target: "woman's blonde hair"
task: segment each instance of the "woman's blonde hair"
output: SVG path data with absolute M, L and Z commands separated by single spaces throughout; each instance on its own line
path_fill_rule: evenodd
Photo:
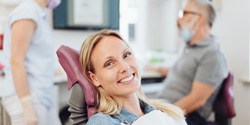
M 79 61 L 84 73 L 86 74 L 87 78 L 91 81 L 89 74 L 88 76 L 88 71 L 95 73 L 95 70 L 91 61 L 91 55 L 93 50 L 102 38 L 109 36 L 113 36 L 118 38 L 125 42 L 128 45 L 119 34 L 113 31 L 105 29 L 98 32 L 89 36 L 83 43 L 81 47 Z M 112 115 L 117 114 L 121 111 L 122 107 L 122 103 L 118 97 L 112 96 L 107 93 L 102 87 L 97 87 L 98 96 L 97 99 L 97 106 L 98 112 L 101 112 Z M 140 88 L 137 92 L 137 94 L 140 100 L 152 106 L 177 118 L 184 118 L 183 111 L 176 107 L 172 105 L 163 103 L 158 101 L 154 101 L 154 102 L 149 101 Z

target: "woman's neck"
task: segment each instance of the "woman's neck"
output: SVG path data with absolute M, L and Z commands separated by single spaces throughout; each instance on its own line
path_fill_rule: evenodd
M 132 95 L 128 97 L 124 98 L 122 98 L 123 107 L 128 111 L 134 114 L 139 117 L 143 115 L 144 115 L 144 114 L 140 106 L 140 103 L 138 98 L 136 94 L 134 95 Z

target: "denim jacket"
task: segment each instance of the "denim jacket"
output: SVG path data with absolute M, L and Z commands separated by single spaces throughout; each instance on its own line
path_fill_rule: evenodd
M 113 115 L 105 114 L 100 112 L 94 115 L 88 120 L 87 125 L 121 125 L 122 122 L 125 125 L 130 125 L 139 118 L 139 117 L 134 114 L 127 111 L 126 109 L 122 108 L 121 112 L 117 115 Z M 154 110 L 156 110 L 151 106 L 142 101 L 140 101 L 140 105 L 144 113 L 146 114 Z

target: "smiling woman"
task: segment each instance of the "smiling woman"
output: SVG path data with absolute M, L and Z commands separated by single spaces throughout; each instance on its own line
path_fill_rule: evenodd
M 98 92 L 97 101 L 97 105 L 98 113 L 92 116 L 89 120 L 87 124 L 90 125 L 108 125 L 113 124 L 117 125 L 124 124 L 134 124 L 141 123 L 141 121 L 154 121 L 152 120 L 156 115 L 160 121 L 165 121 L 161 124 L 171 123 L 173 125 L 186 125 L 184 118 L 183 112 L 178 108 L 172 105 L 158 102 L 150 102 L 141 90 L 141 76 L 139 72 L 137 62 L 132 50 L 119 34 L 109 30 L 102 30 L 88 37 L 84 42 L 81 49 L 80 54 L 80 63 L 84 72 L 91 83 L 97 88 Z M 138 120 L 140 119 L 140 122 L 134 122 Z M 141 117 L 145 115 L 148 117 Z

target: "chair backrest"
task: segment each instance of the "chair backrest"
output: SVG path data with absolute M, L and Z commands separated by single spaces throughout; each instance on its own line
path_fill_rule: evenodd
M 60 63 L 67 75 L 68 81 L 68 89 L 69 89 L 75 84 L 80 84 L 81 87 L 85 96 L 85 101 L 87 105 L 88 117 L 89 118 L 95 113 L 96 113 L 97 110 L 95 106 L 96 106 L 96 101 L 97 91 L 96 89 L 90 82 L 87 78 L 85 73 L 83 73 L 83 71 L 80 65 L 79 60 L 79 52 L 71 48 L 64 45 L 62 45 L 57 51 L 57 55 Z
M 221 87 L 216 99 L 215 100 L 213 107 L 213 109 L 215 113 L 215 120 L 218 124 L 223 125 L 228 125 L 231 119 L 232 118 L 236 116 L 236 113 L 234 108 L 234 104 L 233 87 L 233 75 L 229 72 L 228 76 L 224 80 Z

